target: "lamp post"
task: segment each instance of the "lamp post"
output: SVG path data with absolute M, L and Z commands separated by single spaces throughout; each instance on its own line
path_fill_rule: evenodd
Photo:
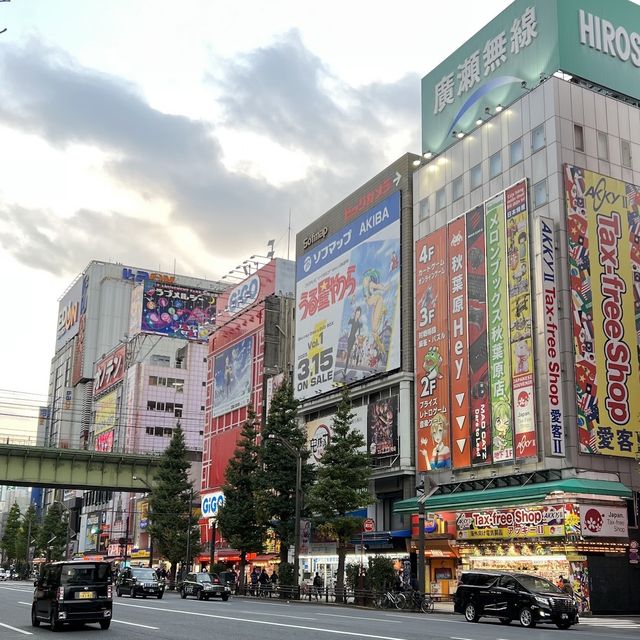
M 150 531 L 148 529 L 149 551 L 149 561 L 148 566 L 150 569 L 153 565 L 153 539 Z M 151 493 L 153 489 L 143 478 L 133 475 L 132 479 L 142 482 L 149 491 L 147 493 Z M 147 528 L 151 519 L 151 509 L 149 501 L 147 507 L 147 517 L 148 521 Z
M 191 521 L 192 513 L 193 493 L 193 489 L 191 486 L 190 491 L 189 504 L 188 509 L 187 532 L 186 563 L 186 571 L 188 574 L 190 570 L 191 560 Z
M 70 532 L 71 520 L 70 522 L 71 516 L 71 509 L 61 501 L 57 500 L 52 503 L 53 504 L 57 503 L 67 511 L 67 524 L 65 554 L 65 560 L 69 560 L 69 552 Z
M 215 517 L 210 518 L 211 528 L 210 554 L 209 572 L 213 571 L 213 566 L 215 563 L 216 534 L 217 524 L 217 518 Z
M 296 456 L 296 472 L 295 495 L 295 509 L 294 532 L 294 585 L 297 594 L 299 585 L 299 562 L 300 540 L 300 520 L 301 504 L 302 482 L 302 453 L 287 440 L 280 435 L 271 433 L 267 437 L 270 439 L 279 441 L 284 447 Z
M 416 491 L 419 495 L 417 500 L 418 504 L 418 561 L 417 565 L 418 573 L 418 581 L 421 592 L 426 592 L 425 575 L 425 534 L 424 530 L 425 524 L 425 504 L 428 498 L 432 496 L 438 489 L 438 485 L 432 485 L 430 479 L 427 478 L 427 482 L 428 490 L 425 486 L 425 480 L 424 477 L 416 487 Z

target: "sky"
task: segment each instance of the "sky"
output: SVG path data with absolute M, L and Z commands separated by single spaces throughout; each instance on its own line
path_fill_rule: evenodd
M 210 0 L 13 0 L 0 2 L 0 55 L 0 265 L 3 275 L 0 387 L 0 434 L 13 436 L 33 430 L 38 405 L 46 405 L 50 363 L 54 350 L 59 298 L 90 260 L 116 261 L 133 266 L 217 279 L 253 254 L 266 254 L 268 240 L 275 239 L 275 256 L 287 258 L 290 219 L 292 259 L 295 234 L 407 151 L 420 154 L 420 79 L 509 4 L 508 0 L 334 1 L 247 0 L 235 3 Z

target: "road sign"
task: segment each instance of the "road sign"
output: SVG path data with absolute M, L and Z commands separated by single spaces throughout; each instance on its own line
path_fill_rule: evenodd
M 363 521 L 363 531 L 366 532 L 373 532 L 375 529 L 375 522 L 372 518 L 368 518 Z

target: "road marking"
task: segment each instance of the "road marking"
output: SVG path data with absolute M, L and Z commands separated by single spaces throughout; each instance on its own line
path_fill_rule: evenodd
M 450 640 L 473 640 L 469 638 L 455 637 L 450 637 Z
M 294 616 L 286 614 L 260 612 L 260 615 L 276 616 L 294 619 L 299 619 L 308 621 L 312 620 L 315 621 L 316 619 L 311 617 L 303 616 Z M 256 612 L 254 611 L 236 610 L 235 613 L 243 613 L 251 615 L 255 615 Z
M 159 628 L 157 627 L 142 624 L 123 621 L 124 620 L 113 619 L 112 617 L 112 622 L 127 625 L 149 629 L 155 630 L 159 630 Z
M 190 612 L 160 607 L 151 607 L 140 605 L 117 603 L 119 606 L 128 607 L 140 608 L 152 611 L 159 611 L 176 614 L 190 615 L 209 618 L 228 620 L 250 624 L 283 627 L 308 631 L 320 632 L 338 635 L 366 638 L 371 638 L 375 640 L 406 640 L 402 638 L 369 634 L 364 634 L 360 632 L 352 632 L 328 629 L 308 626 L 288 624 L 279 622 L 251 620 L 224 615 L 219 615 L 196 612 Z
M 4 586 L 0 586 L 0 589 L 3 589 L 12 591 L 16 591 L 26 593 L 33 593 L 33 588 L 31 589 L 9 587 L 2 585 Z
M 347 618 L 353 620 L 363 620 L 379 622 L 383 622 L 393 624 L 397 624 L 397 621 L 391 621 L 378 618 L 362 617 L 357 617 L 337 614 L 319 613 L 315 615 L 321 616 L 325 616 L 341 618 Z
M 8 624 L 0 623 L 0 626 L 25 635 L 33 635 L 32 633 L 9 625 Z

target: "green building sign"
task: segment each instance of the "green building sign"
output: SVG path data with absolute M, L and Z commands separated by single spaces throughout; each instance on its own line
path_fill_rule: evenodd
M 422 79 L 422 151 L 437 153 L 450 145 L 456 136 L 460 137 L 476 127 L 478 121 L 508 105 L 557 71 L 588 80 L 622 94 L 640 99 L 640 6 L 627 0 L 516 0 L 485 27 Z

